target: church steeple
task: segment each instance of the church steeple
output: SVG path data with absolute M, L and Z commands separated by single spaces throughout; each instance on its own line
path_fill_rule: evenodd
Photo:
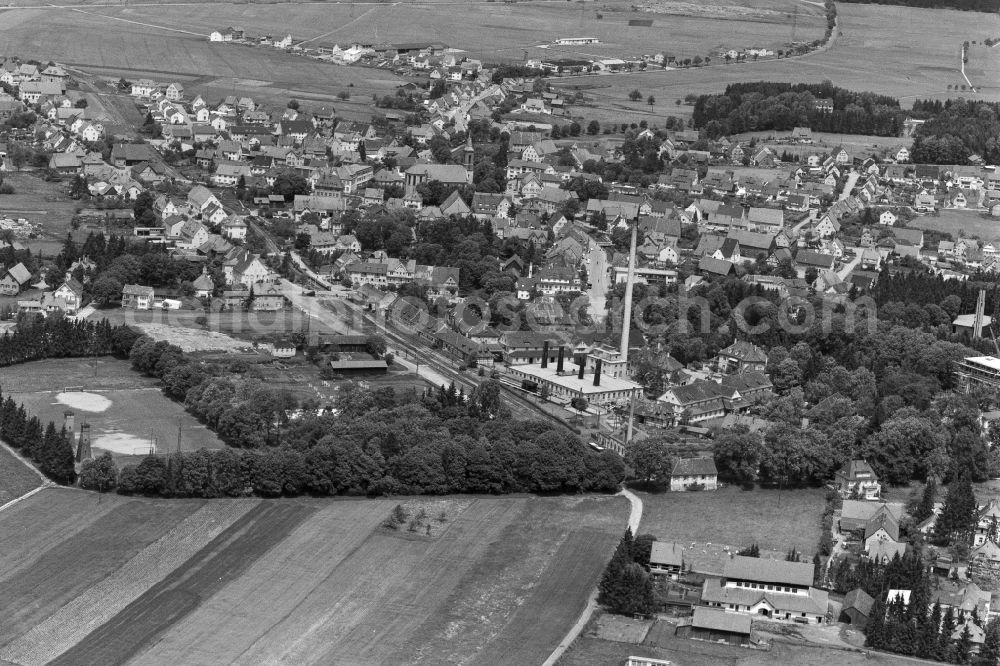
M 466 143 L 463 149 L 462 162 L 464 167 L 469 170 L 473 170 L 474 166 L 475 151 L 472 143 L 471 132 L 467 132 Z

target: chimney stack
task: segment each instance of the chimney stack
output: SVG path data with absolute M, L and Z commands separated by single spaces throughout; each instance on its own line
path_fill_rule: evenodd
M 578 379 L 583 381 L 585 369 L 586 363 L 586 355 L 582 355 L 577 358 L 578 366 Z
M 73 437 L 75 432 L 75 415 L 73 411 L 68 410 L 64 412 L 64 423 L 63 425 L 66 432 L 69 437 Z
M 596 359 L 595 373 L 593 385 L 596 386 L 600 386 L 600 380 L 602 365 L 602 361 L 599 357 L 598 359 Z
M 542 356 L 541 367 L 543 369 L 547 368 L 548 363 L 549 349 L 549 341 L 547 340 L 543 342 Z
M 564 370 L 564 348 L 561 344 L 558 349 L 557 370 L 557 374 L 562 374 Z

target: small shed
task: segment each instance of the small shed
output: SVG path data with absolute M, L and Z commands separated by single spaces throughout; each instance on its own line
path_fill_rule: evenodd
M 874 599 L 860 588 L 858 588 L 849 592 L 845 597 L 839 619 L 840 622 L 844 622 L 863 630 L 869 621 L 874 603 Z

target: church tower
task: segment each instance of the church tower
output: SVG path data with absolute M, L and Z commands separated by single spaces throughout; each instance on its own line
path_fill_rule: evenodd
M 472 171 L 474 168 L 475 153 L 471 137 L 471 131 L 467 135 L 466 143 L 463 149 L 462 158 L 462 164 L 467 170 Z

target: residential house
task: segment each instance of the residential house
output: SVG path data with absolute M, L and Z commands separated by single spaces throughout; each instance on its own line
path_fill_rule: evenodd
M 63 310 L 68 314 L 73 314 L 77 312 L 82 305 L 83 295 L 83 285 L 75 279 L 71 277 L 67 278 L 60 287 L 56 289 L 53 296 L 62 300 L 64 304 Z
M 737 339 L 733 344 L 719 351 L 716 356 L 716 365 L 719 371 L 727 374 L 736 373 L 756 372 L 761 373 L 765 371 L 768 357 L 763 349 L 749 342 Z
M 834 482 L 836 488 L 842 497 L 856 496 L 866 500 L 876 500 L 880 497 L 881 486 L 873 469 L 865 460 L 850 460 L 836 472 Z
M 701 490 L 715 490 L 718 486 L 718 473 L 714 460 L 709 457 L 696 457 L 698 458 L 678 459 L 673 468 L 670 475 L 670 491 Z
M 152 287 L 148 286 L 133 284 L 128 284 L 123 287 L 122 294 L 122 307 L 127 309 L 146 310 L 150 309 L 153 305 L 154 291 Z
M 18 295 L 26 284 L 30 281 L 31 273 L 23 263 L 18 263 L 5 271 L 0 278 L 0 295 L 9 296 L 14 296 Z

